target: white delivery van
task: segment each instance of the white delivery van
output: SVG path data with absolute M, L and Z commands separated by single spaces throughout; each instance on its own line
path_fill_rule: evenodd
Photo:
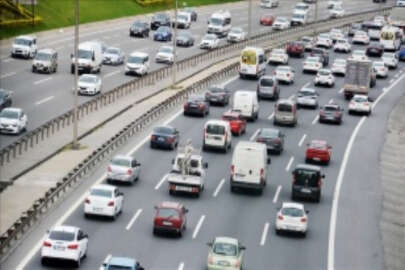
M 241 116 L 244 118 L 255 121 L 258 117 L 259 113 L 259 104 L 257 95 L 257 91 L 239 90 L 235 92 L 232 104 L 232 110 L 240 112 Z
M 247 141 L 240 141 L 236 146 L 233 153 L 231 168 L 230 184 L 232 192 L 239 188 L 256 189 L 260 194 L 262 193 L 267 181 L 267 165 L 271 162 L 269 157 L 267 155 L 267 148 L 265 144 Z
M 220 120 L 210 120 L 206 122 L 204 127 L 203 138 L 203 150 L 214 149 L 221 149 L 226 153 L 231 147 L 232 141 L 232 137 L 230 125 L 228 121 Z
M 101 67 L 103 62 L 102 44 L 98 42 L 85 42 L 79 44 L 78 49 L 78 73 L 98 73 L 101 71 Z M 72 58 L 71 67 L 71 73 L 73 74 L 75 70 L 75 59 L 74 54 L 71 54 L 71 60 Z
M 231 14 L 229 11 L 225 10 L 219 10 L 211 15 L 211 16 L 208 20 L 208 26 L 207 33 L 212 33 L 218 35 L 216 36 L 225 37 L 230 31 L 232 26 L 231 25 Z
M 291 20 L 291 24 L 294 25 L 303 25 L 307 24 L 307 23 L 309 19 L 308 12 L 295 12 L 297 13 L 293 13 Z
M 266 70 L 266 66 L 267 60 L 263 48 L 247 47 L 241 52 L 240 65 L 240 71 L 239 69 L 240 78 L 251 77 L 259 78 L 261 76 L 265 74 Z
M 28 59 L 29 58 L 34 58 L 37 52 L 37 40 L 36 36 L 17 36 L 12 44 L 11 57 L 23 57 Z

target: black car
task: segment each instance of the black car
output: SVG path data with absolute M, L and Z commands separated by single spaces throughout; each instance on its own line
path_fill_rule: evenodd
M 12 104 L 12 100 L 11 95 L 12 97 L 12 93 L 11 91 L 7 91 L 3 89 L 0 89 L 0 111 L 7 107 L 10 107 Z
M 271 128 L 262 128 L 264 129 L 260 129 L 258 133 L 256 138 L 256 142 L 267 144 L 266 145 L 268 153 L 270 153 L 274 152 L 278 154 L 281 154 L 283 150 L 284 146 L 284 138 L 285 136 L 280 130 Z
M 184 31 L 179 33 L 176 39 L 176 45 L 179 46 L 185 47 L 189 47 L 194 45 L 195 40 L 191 33 L 187 31 Z
M 206 100 L 204 96 L 200 95 L 193 95 L 188 98 L 184 105 L 184 115 L 199 115 L 203 117 L 209 114 L 209 104 Z
M 132 38 L 132 36 L 149 37 L 150 27 L 149 29 L 149 24 L 146 22 L 139 21 L 135 21 L 130 28 L 130 30 L 129 34 Z
M 197 21 L 197 17 L 198 17 L 197 13 L 194 9 L 190 8 L 184 8 L 186 9 L 182 10 L 182 12 L 187 13 L 189 13 L 191 16 L 191 21 L 195 21 L 193 22 Z
M 383 45 L 377 42 L 372 42 L 367 48 L 366 52 L 367 56 L 372 57 L 381 57 L 384 51 L 384 49 Z
M 169 126 L 159 126 L 154 128 L 150 139 L 150 144 L 151 148 L 164 148 L 173 149 L 177 147 L 179 142 L 179 132 L 176 128 Z
M 229 90 L 227 88 L 215 85 L 211 86 L 210 86 L 205 94 L 205 99 L 211 104 L 219 104 L 223 106 L 225 106 L 229 104 L 229 102 L 231 94 Z
M 295 200 L 299 198 L 308 199 L 313 199 L 317 202 L 320 202 L 322 185 L 322 179 L 326 176 L 321 172 L 321 168 L 318 166 L 302 164 L 298 164 L 292 173 L 293 177 L 291 199 Z
M 166 26 L 170 27 L 171 26 L 170 17 L 168 14 L 164 13 L 158 13 L 154 15 L 153 16 L 151 22 L 151 29 L 154 30 L 158 29 L 161 26 Z
M 336 104 L 328 104 L 326 105 L 321 107 L 319 113 L 319 122 L 322 123 L 330 122 L 332 123 L 336 123 L 340 125 L 342 123 L 343 113 L 343 109 L 340 105 Z
M 321 59 L 321 63 L 322 61 L 323 67 L 324 67 L 328 66 L 329 62 L 329 54 L 327 50 L 320 48 L 319 48 L 316 47 L 311 50 L 311 56 L 319 56 Z
M 359 30 L 362 30 L 362 24 L 358 23 L 355 23 L 351 24 L 351 25 L 348 32 L 348 36 L 352 37 L 353 35 L 354 37 L 354 33 Z

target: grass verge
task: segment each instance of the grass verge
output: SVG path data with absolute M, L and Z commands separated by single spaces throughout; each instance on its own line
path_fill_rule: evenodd
M 38 4 L 34 10 L 36 14 L 43 18 L 43 22 L 37 25 L 6 27 L 0 28 L 0 40 L 19 35 L 54 29 L 74 25 L 74 0 L 38 0 Z M 143 14 L 164 10 L 173 8 L 167 4 L 144 7 L 139 5 L 133 0 L 79 0 L 80 11 L 80 23 L 87 23 Z M 179 0 L 179 7 L 183 2 L 188 6 L 197 6 L 213 4 L 221 4 L 231 2 L 242 1 L 240 0 Z M 26 6 L 30 11 L 32 6 Z

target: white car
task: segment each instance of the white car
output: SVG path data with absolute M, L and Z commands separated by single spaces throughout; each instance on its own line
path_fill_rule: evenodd
M 355 50 L 352 52 L 352 56 L 351 54 L 350 59 L 359 60 L 368 60 L 368 57 L 365 50 Z
M 359 44 L 368 45 L 370 43 L 370 39 L 368 35 L 365 31 L 363 31 L 359 30 L 361 31 L 356 31 L 352 39 L 352 43 L 355 44 Z
M 314 109 L 316 109 L 318 106 L 318 98 L 319 94 L 316 90 L 312 88 L 305 87 L 300 90 L 299 90 L 297 94 L 297 98 L 296 102 L 298 107 L 310 107 Z
M 314 80 L 314 84 L 317 85 L 326 85 L 330 87 L 333 87 L 335 83 L 335 78 L 331 70 L 329 69 L 320 69 L 317 74 Z
M 125 55 L 121 49 L 112 47 L 108 47 L 110 48 L 107 48 L 103 55 L 103 64 L 118 65 L 120 65 L 124 63 L 125 61 Z
M 394 53 L 384 52 L 381 58 L 382 58 L 382 60 L 387 67 L 391 69 L 396 69 L 398 65 L 398 58 L 396 54 Z
M 283 17 L 279 16 L 281 17 L 276 17 L 276 18 L 272 26 L 272 29 L 277 30 L 284 30 L 290 28 L 291 24 L 291 22 L 285 17 Z
M 260 7 L 265 8 L 269 8 L 278 7 L 279 5 L 279 1 L 277 0 L 261 0 L 260 3 Z
M 333 28 L 329 33 L 329 35 L 333 42 L 337 42 L 335 41 L 339 39 L 344 39 L 344 34 L 342 30 L 341 29 Z
M 383 16 L 378 15 L 374 17 L 374 22 L 375 22 L 382 25 L 383 26 L 387 23 L 386 20 L 387 19 Z M 405 0 L 401 0 L 403 1 Z
M 321 69 L 323 65 L 319 57 L 315 56 L 308 56 L 303 63 L 303 71 L 304 73 L 309 71 L 310 72 L 317 72 Z
M 329 0 L 327 4 L 327 6 L 330 10 L 331 9 L 336 6 L 342 6 L 343 2 L 342 4 L 342 0 Z
M 164 45 L 160 47 L 155 57 L 155 62 L 158 63 L 162 63 L 173 64 L 174 60 L 174 51 L 172 46 L 170 46 Z
M 278 211 L 275 226 L 276 233 L 279 234 L 283 231 L 288 232 L 293 232 L 302 234 L 305 238 L 307 232 L 308 226 L 308 218 L 307 213 L 309 212 L 304 209 L 304 205 L 299 203 L 283 202 L 280 210 Z
M 330 33 L 322 33 L 317 36 L 315 46 L 319 47 L 328 48 L 328 49 L 332 47 L 333 46 L 333 42 L 329 34 Z
M 12 45 L 11 53 L 11 57 L 23 57 L 28 59 L 29 58 L 34 58 L 37 52 L 37 40 L 36 36 L 20 36 L 16 37 Z
M 220 41 L 216 34 L 206 34 L 201 41 L 200 45 L 200 49 L 214 49 L 218 47 Z
M 337 39 L 335 44 L 334 47 L 334 51 L 337 52 L 343 52 L 347 53 L 351 52 L 351 45 L 347 39 Z
M 388 69 L 384 62 L 382 61 L 377 61 L 373 62 L 373 67 L 377 77 L 383 78 L 387 78 L 388 76 Z
M 298 3 L 297 3 L 293 11 L 293 15 L 295 13 L 306 13 L 308 14 L 310 10 L 311 6 L 305 3 L 300 2 Z
M 368 98 L 367 95 L 354 95 L 350 102 L 349 101 L 348 112 L 349 114 L 353 114 L 354 112 L 361 113 L 365 114 L 370 115 L 372 111 L 372 107 L 371 103 Z
M 234 42 L 238 42 L 242 41 L 246 39 L 246 32 L 240 27 L 233 27 L 228 34 L 227 39 L 227 41 L 231 43 Z
M 405 0 L 397 0 L 396 2 L 396 6 L 405 6 Z
M 92 215 L 99 216 L 107 216 L 115 219 L 122 211 L 124 197 L 122 192 L 115 186 L 103 184 L 92 186 L 84 202 L 84 214 L 86 218 Z
M 283 82 L 290 84 L 291 84 L 294 82 L 295 72 L 292 67 L 284 65 L 280 65 L 282 66 L 278 66 L 274 72 L 274 74 L 277 80 Z
M 336 5 L 331 9 L 329 11 L 330 18 L 339 18 L 344 16 L 345 15 L 345 11 L 341 6 L 337 5 L 336 7 Z
M 284 64 L 284 65 L 288 64 L 289 58 L 288 54 L 287 54 L 285 49 L 273 49 L 270 54 L 268 61 L 269 64 L 273 63 Z
M 9 108 L 4 108 L 0 113 L 0 133 L 5 134 L 19 134 L 27 129 L 27 122 L 28 124 L 27 116 L 24 112 L 23 109 L 19 108 L 7 107 Z
M 45 265 L 49 259 L 61 259 L 65 260 L 72 261 L 79 267 L 82 259 L 86 256 L 88 244 L 88 236 L 80 228 L 72 226 L 60 225 L 62 226 L 56 226 L 48 231 L 43 242 L 41 250 L 41 264 Z
M 97 75 L 88 74 L 84 74 L 79 77 L 78 84 L 78 89 L 79 95 L 95 95 L 101 93 L 102 86 L 102 82 L 101 78 Z
M 333 74 L 336 74 L 345 76 L 346 70 L 347 61 L 345 59 L 337 58 L 332 65 L 332 66 L 331 70 Z
M 114 156 L 107 168 L 107 182 L 117 181 L 119 182 L 132 184 L 139 179 L 140 172 L 141 168 L 141 164 L 132 156 L 116 155 L 118 156 Z
M 307 36 L 305 36 L 301 38 L 301 41 L 305 44 L 304 46 L 306 51 L 311 51 L 314 46 L 315 41 L 313 37 Z
M 125 69 L 125 75 L 135 74 L 136 75 L 143 76 L 147 74 L 149 70 L 150 64 L 149 60 L 149 56 L 147 53 L 141 52 L 135 52 L 131 53 L 127 60 L 126 66 Z

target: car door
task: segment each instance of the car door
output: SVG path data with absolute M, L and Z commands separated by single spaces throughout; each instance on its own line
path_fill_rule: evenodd
M 114 200 L 117 205 L 116 212 L 116 213 L 120 212 L 120 211 L 122 208 L 122 203 L 123 195 L 122 197 L 121 193 L 117 187 L 114 191 Z
M 84 256 L 84 254 L 86 254 L 88 242 L 87 234 L 86 236 L 82 230 L 78 230 L 77 236 L 77 240 L 79 247 L 80 251 L 80 258 Z
M 138 178 L 140 173 L 140 164 L 136 161 L 138 160 L 134 159 L 132 160 L 131 161 L 131 167 L 132 167 L 134 172 L 133 177 L 134 175 L 134 180 Z

